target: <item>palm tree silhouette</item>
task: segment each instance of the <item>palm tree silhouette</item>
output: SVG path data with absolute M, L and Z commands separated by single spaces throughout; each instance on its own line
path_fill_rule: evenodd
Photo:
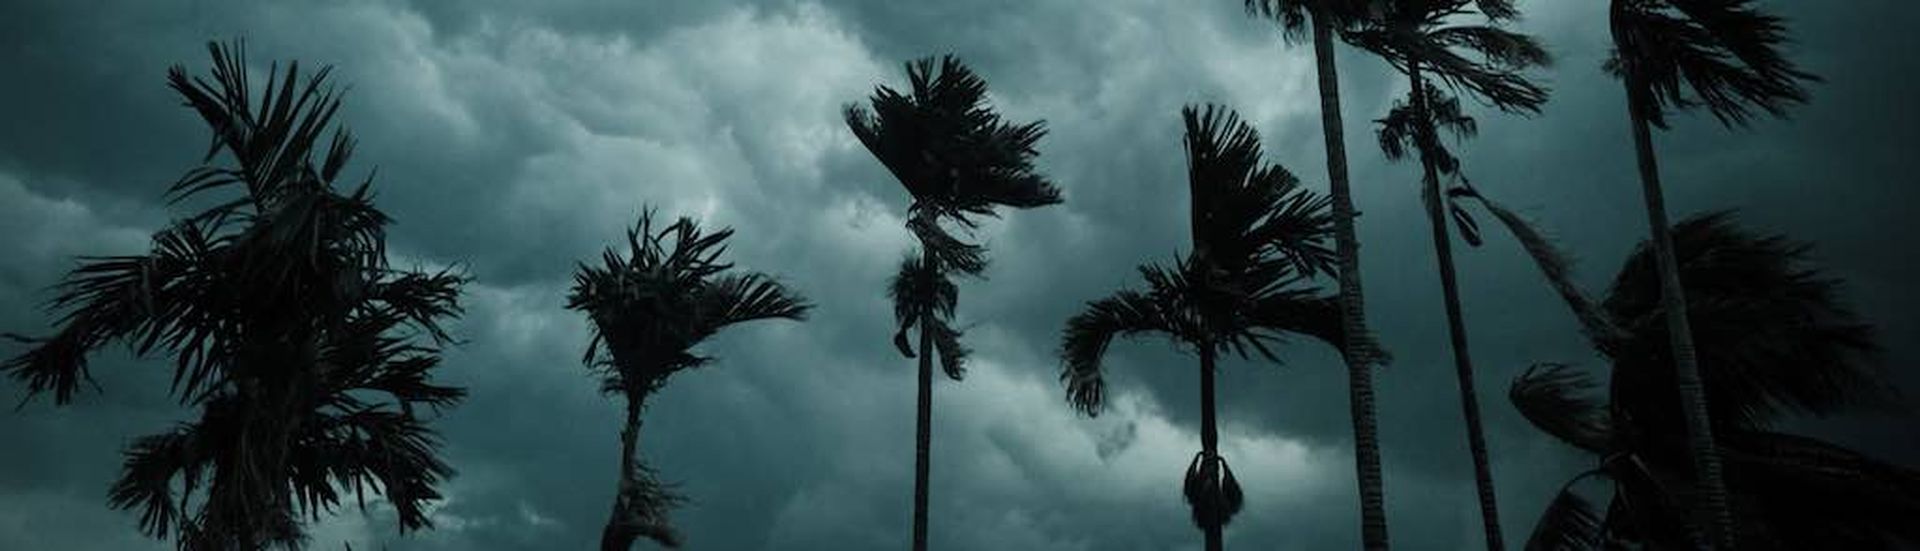
M 1717 450 L 1727 461 L 1728 489 L 1742 521 L 1729 535 L 1742 549 L 1900 549 L 1920 542 L 1920 473 L 1878 461 L 1824 441 L 1772 431 L 1772 425 L 1791 415 L 1827 415 L 1858 406 L 1888 403 L 1891 395 L 1876 361 L 1879 347 L 1871 326 L 1839 301 L 1839 282 L 1804 266 L 1808 247 L 1777 236 L 1760 236 L 1738 228 L 1723 211 L 1684 221 L 1674 227 L 1674 239 L 1690 301 L 1687 315 L 1698 338 L 1703 378 L 1717 390 L 1712 412 Z M 1655 251 L 1646 242 L 1631 254 L 1603 301 L 1595 301 L 1572 281 L 1568 258 L 1523 219 L 1498 204 L 1481 200 L 1510 229 L 1573 311 L 1594 348 L 1611 366 L 1605 398 L 1590 395 L 1597 385 L 1590 375 L 1565 365 L 1539 364 L 1514 380 L 1508 397 L 1532 424 L 1558 439 L 1597 456 L 1600 464 L 1566 483 L 1534 528 L 1527 549 L 1697 548 L 1700 522 L 1683 507 L 1692 492 L 1689 440 L 1672 372 Z M 1610 494 L 1604 511 L 1596 508 L 1581 487 L 1601 481 Z
M 1450 340 L 1473 463 L 1485 543 L 1490 551 L 1504 550 L 1490 463 L 1475 386 L 1469 343 L 1462 314 L 1451 239 L 1447 225 L 1449 210 L 1471 244 L 1479 240 L 1470 217 L 1442 194 L 1440 177 L 1446 175 L 1465 185 L 1457 158 L 1440 143 L 1437 128 L 1445 127 L 1462 140 L 1476 131 L 1475 121 L 1462 112 L 1458 99 L 1448 96 L 1424 75 L 1428 73 L 1455 90 L 1462 90 L 1506 112 L 1535 113 L 1547 98 L 1547 90 L 1520 74 L 1526 69 L 1549 64 L 1548 54 L 1530 37 L 1500 28 L 1494 15 L 1518 16 L 1511 8 L 1488 15 L 1488 24 L 1459 23 L 1460 18 L 1472 15 L 1470 0 L 1398 0 L 1383 3 L 1381 16 L 1350 32 L 1347 40 L 1384 58 L 1410 79 L 1409 98 L 1392 109 L 1379 128 L 1379 142 L 1389 159 L 1402 159 L 1409 150 L 1417 153 L 1422 167 L 1422 196 L 1434 242 Z
M 437 456 L 438 441 L 419 411 L 453 406 L 465 395 L 462 389 L 432 384 L 440 347 L 450 340 L 439 322 L 460 312 L 457 300 L 463 278 L 448 271 L 427 273 L 389 268 L 384 248 L 387 217 L 370 202 L 370 177 L 348 191 L 337 188 L 355 140 L 332 122 L 340 104 L 324 68 L 304 78 L 297 63 L 271 68 L 256 107 L 243 44 L 208 44 L 214 66 L 210 78 L 190 76 L 180 65 L 170 69 L 169 84 L 214 132 L 203 165 L 188 172 L 167 192 L 175 200 L 216 196 L 214 205 L 154 233 L 147 255 L 86 258 L 61 284 L 50 308 L 62 312 L 57 333 L 45 338 L 10 337 L 33 346 L 0 366 L 34 395 L 51 392 L 56 404 L 70 404 L 82 381 L 92 383 L 86 356 L 113 341 L 125 342 L 142 357 L 166 353 L 174 359 L 173 393 L 183 405 L 200 408 L 199 418 L 133 442 L 109 500 L 116 509 L 138 509 L 140 530 L 189 550 L 295 548 L 304 540 L 302 521 L 335 511 L 344 496 L 365 507 L 367 491 L 385 495 L 403 532 L 432 526 L 427 507 L 440 496 L 434 488 L 453 473 Z
M 911 87 L 907 94 L 879 85 L 869 100 L 871 110 L 852 104 L 844 109 L 848 128 L 912 196 L 907 226 L 921 244 L 920 254 L 906 257 L 889 288 L 899 328 L 892 341 L 906 358 L 917 357 L 907 332 L 919 326 L 915 484 L 912 540 L 915 551 L 926 550 L 929 489 L 932 365 L 936 351 L 945 374 L 956 382 L 964 376 L 963 362 L 969 351 L 959 341 L 962 332 L 951 325 L 958 296 L 951 275 L 981 275 L 986 264 L 984 247 L 961 240 L 942 227 L 946 221 L 971 229 L 977 226 L 973 216 L 997 216 L 997 207 L 1033 208 L 1062 202 L 1058 189 L 1034 169 L 1035 145 L 1045 132 L 1042 123 L 1008 124 L 986 102 L 987 83 L 956 58 L 948 55 L 938 62 L 927 58 L 905 64 Z
M 580 264 L 566 307 L 588 314 L 594 330 L 582 360 L 602 379 L 602 391 L 626 399 L 617 494 L 600 542 L 602 551 L 625 551 L 642 535 L 672 549 L 680 546 L 680 537 L 667 520 L 667 511 L 682 499 L 659 482 L 636 454 L 645 400 L 664 386 L 671 375 L 712 362 L 712 358 L 694 354 L 691 348 L 733 324 L 769 319 L 803 320 L 810 307 L 802 297 L 762 273 L 732 273 L 732 264 L 720 261 L 732 229 L 706 233 L 687 217 L 655 230 L 653 211 L 647 210 L 628 234 L 626 254 L 610 247 L 603 253 L 601 265 Z
M 1278 363 L 1272 347 L 1288 332 L 1313 337 L 1336 347 L 1344 343 L 1339 300 L 1321 296 L 1309 280 L 1334 266 L 1336 256 L 1326 245 L 1330 225 L 1328 201 L 1301 187 L 1297 179 L 1281 166 L 1262 164 L 1258 134 L 1225 108 L 1209 106 L 1203 111 L 1190 107 L 1183 110 L 1191 203 L 1193 251 L 1170 268 L 1150 263 L 1139 268 L 1149 287 L 1145 292 L 1126 290 L 1092 303 L 1066 324 L 1061 351 L 1067 400 L 1087 415 L 1097 415 L 1106 404 L 1102 359 L 1113 337 L 1160 333 L 1193 350 L 1199 356 L 1202 420 L 1202 448 L 1185 474 L 1185 496 L 1209 551 L 1222 549 L 1222 527 L 1241 509 L 1243 495 L 1218 447 L 1214 389 L 1215 356 L 1228 351 L 1246 357 L 1249 349 Z
M 1353 224 L 1358 215 L 1352 202 L 1333 39 L 1335 33 L 1371 14 L 1370 0 L 1243 0 L 1247 13 L 1279 22 L 1288 41 L 1295 41 L 1310 31 L 1315 56 L 1323 133 L 1327 163 L 1334 238 L 1338 261 L 1336 276 L 1342 305 L 1341 320 L 1343 332 L 1350 340 L 1339 344 L 1348 367 L 1351 418 L 1354 429 L 1356 473 L 1361 508 L 1363 547 L 1370 551 L 1388 549 L 1389 541 L 1384 505 L 1385 498 L 1378 443 L 1372 367 L 1386 360 L 1383 350 L 1362 346 L 1369 343 L 1357 239 Z
M 1686 316 L 1687 301 L 1676 266 L 1650 127 L 1665 127 L 1666 110 L 1704 106 L 1726 126 L 1743 126 L 1760 110 L 1783 117 L 1786 108 L 1809 99 L 1802 84 L 1817 78 L 1800 70 L 1778 50 L 1787 37 L 1783 19 L 1762 12 L 1749 0 L 1611 0 L 1610 29 L 1616 49 L 1606 68 L 1623 80 L 1655 259 L 1661 278 L 1672 356 L 1689 436 L 1689 447 L 1701 495 L 1693 507 L 1708 518 L 1709 536 L 1722 548 L 1730 547 L 1732 519 L 1712 432 L 1713 428 L 1694 341 Z

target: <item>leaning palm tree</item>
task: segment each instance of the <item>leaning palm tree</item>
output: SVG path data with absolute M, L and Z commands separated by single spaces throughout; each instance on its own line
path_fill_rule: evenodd
M 670 376 L 713 361 L 692 351 L 699 343 L 734 324 L 767 319 L 803 319 L 810 307 L 804 299 L 764 274 L 730 272 L 732 264 L 720 261 L 732 232 L 731 228 L 707 234 L 691 219 L 683 218 L 656 230 L 650 209 L 628 233 L 626 255 L 611 247 L 603 252 L 601 265 L 580 264 L 566 306 L 589 315 L 593 333 L 582 360 L 601 378 L 603 392 L 625 399 L 617 494 L 600 542 L 602 551 L 626 551 L 642 535 L 668 548 L 679 547 L 680 537 L 667 520 L 668 510 L 682 499 L 662 485 L 636 455 L 645 401 L 664 386 Z
M 1334 253 L 1326 247 L 1329 230 L 1328 201 L 1301 187 L 1296 177 L 1278 165 L 1262 164 L 1258 134 L 1227 109 L 1210 106 L 1203 111 L 1188 106 L 1183 112 L 1191 198 L 1192 252 L 1169 267 L 1149 263 L 1139 269 L 1149 286 L 1146 292 L 1127 290 L 1094 302 L 1067 323 L 1060 352 L 1068 401 L 1088 415 L 1098 415 L 1106 402 L 1102 359 L 1113 337 L 1159 332 L 1198 354 L 1201 395 L 1201 450 L 1187 469 L 1184 488 L 1194 523 L 1203 530 L 1206 550 L 1222 549 L 1222 529 L 1240 509 L 1244 497 L 1224 458 L 1219 454 L 1214 392 L 1215 357 L 1228 351 L 1246 357 L 1249 350 L 1278 363 L 1273 347 L 1287 334 L 1305 335 L 1339 347 L 1344 341 L 1338 299 L 1323 297 L 1310 279 L 1334 266 Z
M 1773 425 L 1792 415 L 1825 415 L 1886 401 L 1891 396 L 1875 359 L 1879 348 L 1870 325 L 1839 301 L 1839 282 L 1803 265 L 1809 248 L 1781 237 L 1756 235 L 1736 227 L 1728 213 L 1714 213 L 1677 224 L 1674 239 L 1690 301 L 1687 314 L 1698 337 L 1702 375 L 1716 390 L 1712 414 L 1718 453 L 1727 460 L 1728 492 L 1741 522 L 1729 534 L 1742 549 L 1900 549 L 1920 543 L 1920 474 L 1819 440 L 1773 431 Z M 1595 456 L 1599 464 L 1566 483 L 1535 526 L 1527 547 L 1530 551 L 1632 548 L 1696 549 L 1702 526 L 1684 505 L 1699 490 L 1692 484 L 1687 431 L 1670 362 L 1655 251 L 1646 243 L 1633 252 L 1603 300 L 1594 300 L 1572 280 L 1571 263 L 1541 233 L 1509 209 L 1481 200 L 1518 239 L 1575 314 L 1596 352 L 1611 365 L 1605 397 L 1592 396 L 1593 376 L 1566 365 L 1539 364 L 1516 379 L 1508 395 L 1523 416 L 1547 434 Z
M 952 275 L 981 275 L 986 265 L 983 247 L 963 240 L 949 232 L 943 224 L 952 223 L 967 229 L 976 228 L 975 216 L 997 216 L 997 207 L 1033 208 L 1061 202 L 1059 190 L 1034 168 L 1035 144 L 1046 133 L 1041 122 L 1014 124 L 1004 121 L 986 102 L 986 83 L 955 57 L 945 56 L 937 66 L 931 57 L 906 64 L 911 89 L 905 94 L 880 85 L 869 100 L 871 110 L 852 104 L 845 108 L 845 119 L 851 131 L 912 196 L 907 227 L 920 242 L 920 252 L 905 259 L 890 287 L 898 328 L 892 342 L 908 359 L 917 357 L 908 332 L 918 325 L 918 352 L 915 483 L 912 542 L 915 551 L 926 550 L 929 489 L 932 368 L 936 352 L 946 376 L 960 381 L 968 351 L 960 342 L 961 331 L 953 327 L 957 294 Z
M 1379 452 L 1372 375 L 1372 366 L 1385 361 L 1384 352 L 1363 346 L 1368 340 L 1357 237 L 1353 224 L 1358 215 L 1354 207 L 1349 178 L 1333 36 L 1371 13 L 1370 0 L 1243 0 L 1248 13 L 1281 23 L 1286 39 L 1294 42 L 1310 31 L 1316 61 L 1317 79 L 1328 173 L 1334 238 L 1338 261 L 1336 276 L 1342 305 L 1341 324 L 1350 341 L 1339 343 L 1348 368 L 1350 413 L 1354 432 L 1356 474 L 1361 508 L 1363 547 L 1371 551 L 1388 549 L 1389 542 L 1384 503 L 1385 493 Z
M 1629 116 L 1656 263 L 1659 268 L 1674 370 L 1689 432 L 1689 448 L 1701 493 L 1693 507 L 1709 518 L 1713 540 L 1724 548 L 1732 543 L 1729 533 L 1732 522 L 1713 437 L 1711 419 L 1692 331 L 1685 316 L 1687 301 L 1676 266 L 1650 128 L 1665 127 L 1667 110 L 1704 106 L 1726 126 L 1744 126 L 1759 111 L 1783 117 L 1786 109 L 1809 99 L 1803 83 L 1817 79 L 1793 65 L 1778 49 L 1788 39 L 1783 19 L 1761 12 L 1753 0 L 1611 0 L 1610 24 L 1615 50 L 1606 68 L 1624 81 Z
M 1476 392 L 1468 337 L 1463 318 L 1447 219 L 1449 211 L 1463 225 L 1469 244 L 1478 241 L 1469 218 L 1442 193 L 1442 175 L 1461 181 L 1459 162 L 1439 141 L 1438 129 L 1445 127 L 1461 140 L 1475 132 L 1475 122 L 1461 110 L 1459 102 L 1426 78 L 1428 73 L 1455 91 L 1462 91 L 1505 112 L 1536 113 L 1547 97 L 1547 90 L 1523 76 L 1523 71 L 1550 63 L 1546 52 L 1529 36 L 1503 29 L 1497 24 L 1517 14 L 1510 9 L 1484 14 L 1474 14 L 1469 0 L 1382 0 L 1380 16 L 1347 34 L 1349 41 L 1384 58 L 1410 80 L 1409 97 L 1380 121 L 1379 141 L 1388 158 L 1399 159 L 1415 151 L 1422 167 L 1422 195 L 1435 248 L 1451 345 L 1473 464 L 1485 543 L 1490 551 L 1504 550 L 1490 464 Z M 1460 21 L 1477 15 L 1487 15 L 1486 24 Z
M 298 63 L 268 70 L 265 91 L 256 96 L 249 83 L 243 45 L 208 44 L 214 65 L 210 77 L 194 77 L 177 65 L 169 73 L 170 86 L 213 130 L 212 144 L 200 167 L 191 170 L 168 191 L 175 200 L 207 198 L 213 205 L 154 233 L 150 252 L 141 255 L 86 258 L 59 287 L 50 307 L 61 312 L 56 333 L 46 338 L 12 337 L 32 346 L 0 367 L 34 394 L 51 393 L 56 404 L 70 404 L 83 381 L 91 383 L 87 355 L 118 340 L 143 357 L 172 356 L 174 397 L 201 414 L 168 431 L 134 440 L 109 500 L 115 508 L 139 510 L 139 529 L 188 550 L 298 548 L 304 539 L 302 523 L 333 512 L 344 497 L 365 506 L 367 492 L 382 496 L 397 512 L 401 531 L 431 527 L 428 507 L 439 498 L 435 487 L 450 475 L 421 410 L 453 406 L 465 395 L 461 389 L 433 384 L 430 376 L 439 363 L 439 347 L 449 340 L 439 322 L 460 312 L 457 302 L 462 277 L 446 271 L 427 273 L 389 268 L 384 249 L 387 216 L 371 203 L 369 177 L 346 192 L 338 187 L 355 141 L 331 120 L 340 105 L 324 68 L 303 79 Z

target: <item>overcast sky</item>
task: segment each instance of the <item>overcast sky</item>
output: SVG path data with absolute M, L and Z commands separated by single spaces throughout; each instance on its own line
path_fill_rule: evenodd
M 202 153 L 208 131 L 163 84 L 169 64 L 206 71 L 205 40 L 245 36 L 256 64 L 282 58 L 332 66 L 351 90 L 339 118 L 362 138 L 351 173 L 378 169 L 378 204 L 396 219 L 389 245 L 401 265 L 467 265 L 474 280 L 440 379 L 470 388 L 471 400 L 435 421 L 455 468 L 431 532 L 399 537 L 390 511 L 346 511 L 312 528 L 316 549 L 586 549 L 597 537 L 614 491 L 620 410 L 577 361 L 588 336 L 583 316 L 562 308 L 573 263 L 616 241 L 646 204 L 739 230 L 730 254 L 742 268 L 772 272 L 820 305 L 807 323 L 770 322 L 732 329 L 704 347 L 717 363 L 676 377 L 647 410 L 642 453 L 694 500 L 674 515 L 692 549 L 899 549 L 907 544 L 912 487 L 913 367 L 888 345 L 892 320 L 883 285 L 908 247 L 904 192 L 844 128 L 839 110 L 884 83 L 900 86 L 904 59 L 955 52 L 989 80 L 995 105 L 1014 120 L 1047 120 L 1039 166 L 1065 190 L 1064 205 L 1009 215 L 976 235 L 993 248 L 988 280 L 963 283 L 960 313 L 976 358 L 967 381 L 935 383 L 931 536 L 936 549 L 1133 550 L 1199 548 L 1177 481 L 1198 444 L 1195 364 L 1159 339 L 1116 344 L 1110 356 L 1111 410 L 1092 420 L 1065 404 L 1054 353 L 1062 323 L 1086 302 L 1136 282 L 1135 264 L 1169 259 L 1188 242 L 1178 111 L 1187 102 L 1234 106 L 1262 132 L 1269 156 L 1324 190 L 1325 172 L 1311 56 L 1229 0 L 671 1 L 276 2 L 7 0 L 0 20 L 0 330 L 41 334 L 52 319 L 36 310 L 78 255 L 135 254 L 172 216 L 160 193 Z M 1901 0 L 1857 0 L 1845 3 L 1767 2 L 1793 19 L 1793 57 L 1827 79 L 1793 121 L 1733 132 L 1691 115 L 1657 138 L 1674 215 L 1739 207 L 1743 223 L 1812 242 L 1821 265 L 1848 280 L 1847 297 L 1882 329 L 1890 363 L 1908 394 L 1920 393 L 1920 298 L 1906 286 L 1920 277 L 1908 221 L 1920 216 L 1913 157 L 1920 140 L 1920 65 L 1912 54 L 1920 7 Z M 1415 166 L 1384 161 L 1369 125 L 1405 87 L 1382 62 L 1339 51 L 1370 317 L 1397 362 L 1377 377 L 1391 534 L 1401 549 L 1476 549 L 1482 544 L 1428 232 L 1417 205 Z M 1580 279 L 1598 291 L 1646 229 L 1619 86 L 1598 69 L 1605 55 L 1604 2 L 1531 0 L 1524 23 L 1559 59 L 1546 112 L 1530 119 L 1481 114 L 1481 138 L 1459 149 L 1481 188 L 1538 219 L 1581 259 Z M 1229 360 L 1221 377 L 1222 446 L 1250 497 L 1225 534 L 1233 548 L 1342 549 L 1357 547 L 1359 527 L 1342 365 L 1330 349 L 1304 340 L 1284 348 L 1285 366 Z M 164 364 L 130 360 L 116 347 L 95 362 L 102 387 L 63 409 L 36 400 L 0 419 L 0 549 L 164 549 L 104 501 L 127 442 L 193 416 L 166 396 Z M 1600 367 L 1561 304 L 1502 234 L 1481 249 L 1456 249 L 1508 541 L 1521 540 L 1558 484 L 1593 461 L 1531 429 L 1503 399 L 1507 381 L 1536 360 Z M 1920 466 L 1920 430 L 1907 414 L 1874 414 L 1798 426 L 1890 460 Z M 6 381 L 0 402 L 17 403 L 25 389 Z

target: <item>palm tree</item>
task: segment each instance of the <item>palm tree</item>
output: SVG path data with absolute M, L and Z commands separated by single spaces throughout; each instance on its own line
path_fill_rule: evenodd
M 139 356 L 172 356 L 174 397 L 201 412 L 198 418 L 133 442 L 109 499 L 115 509 L 138 509 L 140 530 L 189 550 L 296 548 L 304 541 L 302 523 L 333 512 L 346 497 L 365 507 L 367 493 L 384 494 L 404 532 L 432 526 L 427 507 L 439 498 L 435 487 L 453 473 L 437 456 L 438 441 L 420 410 L 451 407 L 465 395 L 462 389 L 432 384 L 441 346 L 450 340 L 439 322 L 460 312 L 457 300 L 463 278 L 448 271 L 427 273 L 389 268 L 384 249 L 386 216 L 371 203 L 369 177 L 348 192 L 336 187 L 355 141 L 331 120 L 340 104 L 324 68 L 303 79 L 298 63 L 270 70 L 257 107 L 242 44 L 210 44 L 212 76 L 196 78 L 177 65 L 169 73 L 169 85 L 213 130 L 212 144 L 200 167 L 188 171 L 168 192 L 175 200 L 212 198 L 214 205 L 155 232 L 148 254 L 86 258 L 61 284 L 50 308 L 61 312 L 56 333 L 44 338 L 9 337 L 32 346 L 0 367 L 34 394 L 51 393 L 56 404 L 70 404 L 83 380 L 92 385 L 87 355 L 113 341 L 126 342 Z
M 1684 314 L 1688 306 L 1675 261 L 1650 127 L 1665 127 L 1666 110 L 1704 106 L 1728 127 L 1743 126 L 1760 110 L 1783 117 L 1787 107 L 1806 102 L 1809 96 L 1801 84 L 1818 79 L 1800 70 L 1778 50 L 1787 39 L 1784 20 L 1760 11 L 1751 0 L 1611 0 L 1610 24 L 1615 50 L 1606 68 L 1623 80 L 1655 259 L 1659 269 L 1676 381 L 1690 439 L 1688 446 L 1701 496 L 1693 507 L 1708 518 L 1711 538 L 1724 549 L 1732 543 L 1730 529 L 1733 523 L 1714 442 L 1710 415 L 1692 331 Z
M 1506 112 L 1536 113 L 1547 97 L 1546 89 L 1520 75 L 1523 70 L 1549 64 L 1547 53 L 1530 37 L 1497 27 L 1503 19 L 1518 15 L 1509 8 L 1488 14 L 1489 24 L 1457 23 L 1470 14 L 1470 0 L 1397 0 L 1382 3 L 1382 16 L 1349 33 L 1347 40 L 1382 57 L 1410 79 L 1409 97 L 1380 121 L 1379 142 L 1390 159 L 1401 159 L 1409 150 L 1417 152 L 1422 168 L 1423 198 L 1435 247 L 1450 340 L 1473 462 L 1485 543 L 1490 551 L 1505 549 L 1475 384 L 1469 344 L 1462 313 L 1447 218 L 1449 210 L 1461 224 L 1469 243 L 1478 242 L 1470 218 L 1442 194 L 1440 178 L 1444 174 L 1464 183 L 1458 160 L 1439 141 L 1438 128 L 1445 127 L 1461 140 L 1475 133 L 1475 121 L 1461 111 L 1460 104 L 1427 79 L 1427 71 L 1456 91 L 1462 90 Z
M 1353 224 L 1358 215 L 1354 208 L 1349 179 L 1333 35 L 1368 14 L 1370 0 L 1243 0 L 1247 13 L 1280 22 L 1289 41 L 1296 41 L 1310 30 L 1316 63 L 1320 109 L 1327 162 L 1334 237 L 1338 261 L 1336 276 L 1342 305 L 1341 320 L 1343 331 L 1351 340 L 1340 343 L 1349 374 L 1350 412 L 1354 433 L 1356 472 L 1362 517 L 1363 547 L 1371 551 L 1388 549 L 1389 541 L 1384 507 L 1385 495 L 1379 452 L 1372 376 L 1372 367 L 1387 360 L 1383 351 L 1362 346 L 1371 342 L 1367 328 L 1357 238 Z
M 1297 179 L 1282 167 L 1262 163 L 1257 133 L 1227 109 L 1209 106 L 1203 111 L 1188 106 L 1183 112 L 1191 198 L 1193 251 L 1170 268 L 1150 263 L 1139 268 L 1149 287 L 1145 292 L 1126 290 L 1089 304 L 1086 310 L 1068 321 L 1060 353 L 1068 401 L 1088 415 L 1097 415 L 1105 404 L 1103 357 L 1113 337 L 1160 333 L 1193 350 L 1199 356 L 1202 421 L 1202 448 L 1185 474 L 1185 496 L 1209 551 L 1222 549 L 1222 528 L 1242 506 L 1242 492 L 1217 447 L 1214 388 L 1215 357 L 1231 351 L 1245 357 L 1250 350 L 1278 363 L 1272 347 L 1288 333 L 1309 336 L 1336 346 L 1344 343 L 1338 299 L 1322 297 L 1309 280 L 1334 266 L 1335 254 L 1325 246 L 1329 228 L 1328 201 L 1301 187 Z
M 951 275 L 981 275 L 986 265 L 983 246 L 965 242 L 947 231 L 942 223 L 953 222 L 969 230 L 976 227 L 974 216 L 997 216 L 997 207 L 1033 208 L 1062 202 L 1059 190 L 1033 167 L 1036 142 L 1046 133 L 1041 122 L 1014 124 L 1004 121 L 986 102 L 987 83 L 955 57 L 941 58 L 937 70 L 931 57 L 906 64 L 911 89 L 905 94 L 880 85 L 869 100 L 871 110 L 855 105 L 846 106 L 845 119 L 851 131 L 912 196 L 907 227 L 920 242 L 920 252 L 905 259 L 890 286 L 898 328 L 892 342 L 908 359 L 917 357 L 907 332 L 919 326 L 915 484 L 912 540 L 915 551 L 926 550 L 929 489 L 932 368 L 935 352 L 947 377 L 960 381 L 968 351 L 960 342 L 962 332 L 951 325 L 958 296 Z
M 720 261 L 732 232 L 731 228 L 707 234 L 691 219 L 683 218 L 656 230 L 650 209 L 628 233 L 626 255 L 610 247 L 603 253 L 601 266 L 579 265 L 566 307 L 588 314 L 594 331 L 582 361 L 602 379 L 602 391 L 626 399 L 617 494 L 600 542 L 602 551 L 625 551 L 642 535 L 672 549 L 681 542 L 665 515 L 681 498 L 669 491 L 637 457 L 640 418 L 648 397 L 664 386 L 671 375 L 712 362 L 712 358 L 693 354 L 692 348 L 730 325 L 764 319 L 803 320 L 810 307 L 803 298 L 762 273 L 731 273 L 732 264 Z
M 1879 348 L 1871 326 L 1839 301 L 1839 282 L 1803 265 L 1809 248 L 1781 237 L 1754 235 L 1735 226 L 1729 213 L 1714 213 L 1678 223 L 1673 232 L 1690 301 L 1687 316 L 1699 338 L 1702 375 L 1716 390 L 1712 414 L 1718 452 L 1727 460 L 1728 490 L 1742 522 L 1729 535 L 1742 549 L 1898 549 L 1920 543 L 1920 475 L 1826 442 L 1772 431 L 1773 424 L 1790 415 L 1828 415 L 1854 406 L 1887 403 L 1890 394 L 1875 361 Z M 1522 218 L 1496 204 L 1484 203 L 1513 232 L 1575 314 L 1593 347 L 1612 366 L 1605 398 L 1589 395 L 1597 385 L 1590 375 L 1565 365 L 1539 364 L 1514 380 L 1508 397 L 1532 424 L 1556 438 L 1598 457 L 1599 465 L 1567 482 L 1536 524 L 1528 550 L 1625 548 L 1690 549 L 1698 545 L 1699 522 L 1682 505 L 1698 490 L 1690 487 L 1689 436 L 1671 370 L 1656 254 L 1645 242 L 1629 258 L 1603 301 L 1595 301 L 1573 281 L 1567 257 Z M 1589 497 L 1597 482 L 1608 495 L 1602 510 Z

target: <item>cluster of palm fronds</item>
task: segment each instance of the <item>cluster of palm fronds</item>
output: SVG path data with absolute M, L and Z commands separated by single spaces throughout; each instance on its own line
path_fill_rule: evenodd
M 372 204 L 367 179 L 345 192 L 337 186 L 354 141 L 331 122 L 339 103 L 324 70 L 303 76 L 297 64 L 269 71 L 266 89 L 256 96 L 249 83 L 243 47 L 214 45 L 211 81 L 174 67 L 169 83 L 215 132 L 203 166 L 190 171 L 169 190 L 176 201 L 207 196 L 214 204 L 154 234 L 152 250 L 145 255 L 89 258 L 60 286 L 50 306 L 62 312 L 55 335 L 27 340 L 33 347 L 0 367 L 34 393 L 51 393 L 57 403 L 70 403 L 81 380 L 90 380 L 87 356 L 112 341 L 127 342 L 138 355 L 173 357 L 173 392 L 183 404 L 199 408 L 199 418 L 132 443 L 110 502 L 140 512 L 140 528 L 159 538 L 174 533 L 186 549 L 254 549 L 266 545 L 296 545 L 303 539 L 300 522 L 332 511 L 346 498 L 365 506 L 367 491 L 378 492 L 397 511 L 402 529 L 427 528 L 436 484 L 452 473 L 436 456 L 437 441 L 417 409 L 455 405 L 465 392 L 431 382 L 440 344 L 449 341 L 439 321 L 457 314 L 461 276 L 449 271 L 417 272 L 389 268 L 384 247 L 386 216 Z

